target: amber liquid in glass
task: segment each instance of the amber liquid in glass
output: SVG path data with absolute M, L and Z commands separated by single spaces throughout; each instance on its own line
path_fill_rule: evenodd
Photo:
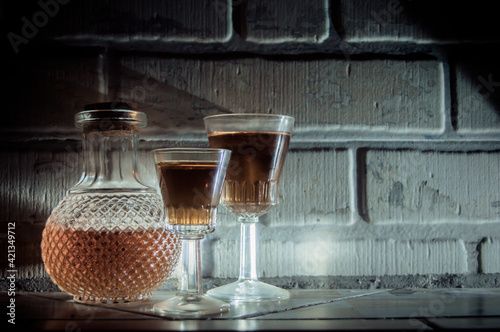
M 206 225 L 212 223 L 215 219 L 216 208 L 219 202 L 220 197 L 215 188 L 217 178 L 221 169 L 218 164 L 205 162 L 161 162 L 157 164 L 161 192 L 167 211 L 168 222 L 173 225 Z
M 232 151 L 221 198 L 222 204 L 231 211 L 238 214 L 259 215 L 268 212 L 277 202 L 277 189 L 282 169 L 290 140 L 290 134 L 282 132 L 213 132 L 208 135 L 209 143 L 212 148 L 224 148 Z
M 47 271 L 52 277 L 54 282 L 63 290 L 73 295 L 78 294 L 81 301 L 90 301 L 103 302 L 109 301 L 122 302 L 142 300 L 148 297 L 152 290 L 156 290 L 163 285 L 174 270 L 178 259 L 179 239 L 165 229 L 101 231 L 95 230 L 75 230 L 52 225 L 47 225 L 44 231 L 44 236 L 42 240 L 42 254 Z

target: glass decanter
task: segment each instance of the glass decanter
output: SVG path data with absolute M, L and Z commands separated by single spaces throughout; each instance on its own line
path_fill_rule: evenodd
M 83 130 L 84 171 L 79 182 L 69 190 L 65 196 L 54 209 L 48 219 L 42 235 L 42 258 L 48 273 L 55 284 L 74 297 L 75 301 L 89 303 L 117 303 L 141 301 L 148 299 L 153 291 L 162 286 L 174 271 L 180 254 L 180 242 L 178 236 L 166 228 L 163 201 L 154 189 L 143 184 L 138 176 L 137 149 L 139 129 L 146 126 L 147 118 L 144 113 L 132 110 L 124 103 L 103 103 L 88 106 L 75 116 L 75 125 Z

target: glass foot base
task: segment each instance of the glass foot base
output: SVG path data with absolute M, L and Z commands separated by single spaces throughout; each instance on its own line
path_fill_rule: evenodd
M 229 304 L 217 299 L 204 295 L 193 295 L 179 296 L 179 295 L 172 298 L 155 304 L 153 308 L 157 312 L 159 312 L 171 317 L 199 317 L 226 312 L 229 311 Z
M 124 297 L 96 297 L 90 296 L 74 295 L 73 298 L 74 302 L 89 304 L 119 304 L 130 303 L 145 302 L 149 300 L 151 296 L 151 293 L 146 293 L 148 294 L 132 296 Z
M 252 302 L 271 301 L 286 300 L 290 298 L 290 294 L 287 290 L 255 280 L 238 280 L 236 282 L 215 288 L 208 291 L 207 294 L 215 298 L 230 302 L 236 301 L 245 302 Z

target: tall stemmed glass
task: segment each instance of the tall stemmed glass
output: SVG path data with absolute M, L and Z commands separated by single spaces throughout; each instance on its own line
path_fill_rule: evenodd
M 229 304 L 203 294 L 201 280 L 201 263 L 200 242 L 204 235 L 215 231 L 217 208 L 231 152 L 223 149 L 169 148 L 154 150 L 155 163 L 161 191 L 166 209 L 168 228 L 178 234 L 182 242 L 181 272 L 180 289 L 175 297 L 154 305 L 154 310 L 173 317 L 197 317 L 229 311 Z
M 205 117 L 204 121 L 208 136 L 209 143 L 212 148 L 220 148 L 232 150 L 231 158 L 223 188 L 221 200 L 221 204 L 237 215 L 241 224 L 240 265 L 239 278 L 236 282 L 209 290 L 206 294 L 228 301 L 256 302 L 270 300 L 283 300 L 289 298 L 289 292 L 283 289 L 265 283 L 258 280 L 257 271 L 257 244 L 255 226 L 261 216 L 273 208 L 278 202 L 278 187 L 281 173 L 288 147 L 295 118 L 282 115 L 256 114 L 225 114 Z

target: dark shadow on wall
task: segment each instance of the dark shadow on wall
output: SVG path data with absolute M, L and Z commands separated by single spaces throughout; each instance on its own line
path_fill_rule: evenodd
M 500 50 L 488 46 L 476 46 L 468 49 L 460 48 L 454 49 L 451 53 L 450 61 L 452 78 L 451 80 L 452 104 L 452 120 L 453 124 L 456 129 L 483 129 L 483 126 L 489 129 L 500 129 L 500 66 L 498 60 L 500 57 Z M 480 117 L 482 113 L 486 116 L 484 118 Z
M 473 3 L 451 1 L 411 0 L 380 0 L 374 1 L 352 0 L 330 0 L 330 15 L 334 29 L 344 41 L 339 45 L 346 60 L 364 58 L 369 55 L 381 58 L 386 58 L 391 55 L 398 55 L 404 60 L 416 60 L 424 54 L 435 56 L 450 66 L 451 119 L 455 129 L 475 130 L 488 129 L 498 130 L 500 126 L 500 66 L 498 60 L 500 53 L 500 30 L 498 26 L 498 11 L 495 3 L 481 0 Z
M 500 56 L 500 29 L 498 25 L 498 7 L 495 2 L 487 1 L 464 2 L 450 1 L 423 1 L 401 0 L 401 13 L 407 21 L 419 27 L 425 37 L 435 42 L 450 64 L 451 82 L 451 111 L 452 123 L 455 129 L 484 129 L 500 129 L 500 64 L 498 60 Z M 479 119 L 482 115 L 486 116 L 480 123 L 476 123 Z

